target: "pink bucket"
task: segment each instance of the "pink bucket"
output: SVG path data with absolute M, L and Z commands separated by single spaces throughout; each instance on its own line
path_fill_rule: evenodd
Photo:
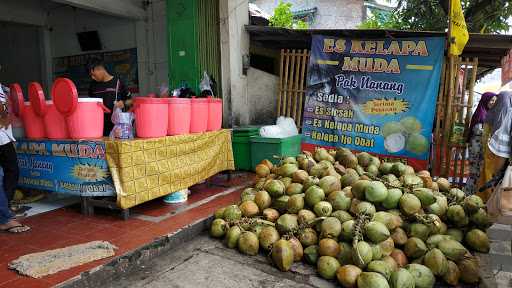
M 221 129 L 222 125 L 222 99 L 214 98 L 208 98 L 209 102 L 208 107 L 209 107 L 208 116 L 208 120 L 207 131 L 216 131 Z
M 138 97 L 134 99 L 134 106 L 136 130 L 137 136 L 141 138 L 157 138 L 166 136 L 168 132 L 168 124 L 169 120 L 168 113 L 169 110 L 168 99 L 160 98 Z
M 67 123 L 70 139 L 98 139 L 103 137 L 104 113 L 109 111 L 103 104 L 103 100 L 100 98 L 79 98 L 75 110 L 67 118 Z
M 196 99 L 198 98 L 191 98 L 191 118 L 190 133 L 202 133 L 207 131 L 208 121 L 208 117 L 209 103 L 208 99 L 204 98 Z
M 52 139 L 68 139 L 69 135 L 65 117 L 58 111 L 52 101 L 46 101 L 47 108 L 46 109 L 46 113 L 43 119 L 45 127 L 46 133 L 47 138 Z
M 46 137 L 45 127 L 42 118 L 37 115 L 31 106 L 30 102 L 26 102 L 23 111 L 22 117 L 24 124 L 25 130 L 25 134 L 26 138 L 31 139 L 42 139 Z
M 167 135 L 181 135 L 190 133 L 191 113 L 191 99 L 173 97 L 168 99 L 169 103 L 168 131 Z

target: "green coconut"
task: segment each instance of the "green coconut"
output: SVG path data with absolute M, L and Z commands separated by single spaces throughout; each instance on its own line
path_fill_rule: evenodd
M 385 175 L 389 174 L 391 173 L 391 169 L 393 164 L 392 163 L 384 162 L 379 166 L 379 170 L 380 174 Z
M 480 209 L 484 207 L 485 207 L 485 205 L 483 201 L 479 196 L 475 195 L 470 195 L 464 199 L 464 210 L 470 214 L 475 213 Z
M 460 277 L 460 271 L 456 263 L 452 262 L 453 261 L 448 260 L 447 268 L 447 272 L 443 275 L 443 280 L 450 285 L 454 286 L 458 286 Z
M 379 203 L 384 201 L 388 195 L 388 190 L 384 184 L 382 182 L 378 181 L 373 181 L 368 185 L 366 186 L 365 193 L 365 199 L 373 203 Z
M 431 231 L 430 227 L 424 224 L 420 223 L 413 223 L 408 226 L 409 231 L 408 236 L 411 237 L 415 237 L 420 239 L 424 241 L 426 241 L 429 236 L 431 232 Z
M 363 241 L 359 241 L 353 248 L 352 251 L 352 258 L 354 262 L 355 265 L 361 268 L 363 268 L 367 266 L 373 259 L 373 252 L 371 247 L 368 243 Z
M 406 193 L 401 196 L 399 203 L 400 208 L 403 213 L 408 216 L 413 215 L 419 212 L 421 208 L 421 202 L 415 195 L 408 193 Z
M 321 230 L 320 237 L 323 238 L 328 238 L 337 239 L 338 237 L 341 233 L 341 223 L 337 218 L 333 217 L 329 217 L 322 221 L 321 226 Z
M 341 265 L 344 265 L 353 264 L 353 260 L 352 257 L 353 251 L 352 253 L 353 248 L 351 244 L 344 242 L 340 242 L 339 245 L 340 252 L 338 254 L 337 258 Z
M 479 262 L 477 258 L 472 256 L 469 256 L 456 263 L 460 271 L 460 280 L 465 283 L 470 284 L 475 284 L 479 283 L 480 279 L 479 270 L 480 272 L 480 267 Z
M 389 281 L 391 288 L 415 288 L 415 281 L 411 273 L 407 270 L 403 268 L 401 268 L 396 271 L 392 272 L 391 276 Z
M 440 217 L 444 217 L 445 214 L 447 210 L 448 206 L 447 198 L 445 196 L 439 195 L 435 195 L 434 197 L 436 198 L 436 202 L 426 208 L 426 212 L 431 213 L 429 214 L 434 214 Z
M 315 160 L 319 162 L 324 161 L 328 161 L 334 163 L 334 157 L 331 155 L 329 153 L 325 148 L 317 148 L 319 147 L 315 148 L 315 151 L 313 156 Z
M 247 201 L 254 201 L 257 190 L 253 188 L 248 188 L 243 191 L 242 190 L 241 196 L 241 200 L 242 202 Z
M 383 241 L 378 244 L 379 245 L 382 252 L 383 256 L 389 256 L 395 248 L 393 239 L 390 236 L 389 238 Z
M 490 244 L 489 239 L 486 233 L 479 229 L 473 229 L 468 232 L 467 232 L 465 237 L 465 241 L 471 249 L 472 249 L 478 252 L 485 253 L 489 253 L 490 248 Z
M 469 219 L 466 215 L 464 209 L 461 205 L 453 205 L 449 207 L 446 214 L 448 221 L 455 225 L 459 227 L 465 226 L 469 220 Z
M 402 225 L 402 221 L 400 217 L 385 211 L 378 211 L 373 215 L 373 219 L 371 220 L 379 222 L 385 225 L 390 231 L 395 229 Z
M 491 224 L 490 218 L 485 210 L 486 209 L 480 208 L 477 211 L 470 216 L 470 221 L 478 227 L 483 229 L 487 229 Z
M 301 210 L 304 208 L 304 195 L 302 194 L 298 194 L 290 196 L 287 205 L 287 209 L 288 213 L 292 214 L 296 214 Z
M 280 215 L 278 211 L 272 208 L 267 208 L 263 210 L 262 215 L 263 215 L 263 219 L 274 223 L 275 222 L 276 222 Z
M 440 191 L 443 192 L 449 192 L 451 188 L 451 185 L 449 181 L 445 178 L 438 178 L 436 182 L 438 185 Z
M 313 209 L 315 213 L 318 217 L 327 217 L 331 215 L 332 211 L 332 207 L 330 203 L 326 201 L 321 201 L 314 205 L 314 209 Z
M 358 160 L 356 156 L 349 151 L 350 152 L 344 152 L 340 154 L 337 152 L 336 158 L 344 167 L 349 168 L 355 168 L 358 164 Z
M 359 180 L 354 183 L 353 183 L 351 191 L 355 198 L 359 199 L 360 200 L 365 200 L 365 191 L 367 187 L 371 184 L 371 181 L 365 180 Z
M 341 185 L 340 181 L 337 177 L 333 176 L 326 176 L 321 179 L 319 183 L 319 187 L 323 190 L 326 195 L 328 195 L 332 192 L 341 190 Z
M 285 189 L 285 185 L 279 180 L 271 180 L 265 184 L 264 189 L 265 190 L 269 193 L 272 198 L 276 198 L 281 196 L 284 195 Z
M 401 123 L 394 121 L 393 121 L 385 123 L 382 128 L 381 133 L 384 138 L 388 137 L 390 135 L 404 132 L 405 128 L 403 127 Z
M 412 237 L 410 238 L 409 238 L 404 246 L 404 252 L 407 256 L 408 257 L 414 259 L 424 256 L 428 249 L 426 245 L 420 238 Z
M 314 186 L 318 186 L 320 180 L 316 177 L 312 176 L 309 176 L 303 183 L 303 191 L 305 191 L 309 189 L 310 187 Z
M 297 262 L 301 261 L 303 256 L 303 247 L 299 240 L 297 238 L 293 237 L 287 241 L 291 242 L 290 243 L 292 247 L 294 257 L 294 261 Z
M 422 205 L 422 207 L 427 207 L 435 203 L 436 199 L 433 194 L 432 190 L 427 188 L 417 188 L 412 191 L 415 196 L 419 199 Z
M 223 237 L 226 234 L 228 226 L 226 222 L 222 219 L 214 219 L 212 223 L 210 229 L 210 234 L 212 237 L 219 238 Z
M 274 227 L 270 226 L 266 226 L 261 229 L 261 230 L 258 236 L 258 238 L 260 245 L 263 249 L 267 251 L 271 250 L 273 244 L 279 240 L 280 236 L 278 232 Z
M 453 199 L 454 197 L 457 202 L 463 201 L 465 197 L 465 194 L 461 189 L 457 188 L 451 188 L 449 192 L 449 194 Z
M 423 261 L 424 265 L 430 269 L 435 276 L 443 276 L 448 270 L 448 263 L 446 258 L 444 254 L 439 249 L 435 248 L 426 253 Z
M 366 225 L 365 230 L 365 234 L 368 239 L 374 243 L 379 243 L 389 238 L 390 237 L 390 233 L 386 226 L 380 222 L 372 221 Z
M 242 216 L 242 212 L 237 205 L 229 205 L 224 211 L 223 216 L 224 220 L 229 221 L 233 221 L 240 220 Z
M 415 281 L 415 288 L 430 288 L 434 287 L 435 281 L 435 277 L 434 275 L 429 268 L 423 265 L 419 264 L 410 264 L 405 267 L 412 276 Z
M 277 174 L 283 177 L 292 177 L 295 172 L 299 170 L 297 164 L 286 163 L 284 164 L 278 168 L 278 170 Z
M 397 208 L 401 197 L 402 197 L 403 194 L 401 190 L 399 189 L 394 188 L 392 189 L 388 189 L 388 193 L 386 199 L 382 202 L 382 206 L 387 209 L 392 209 Z
M 310 228 L 306 228 L 300 232 L 299 236 L 299 240 L 304 247 L 307 247 L 312 245 L 316 245 L 318 242 L 318 237 L 317 233 L 314 229 Z
M 282 239 L 277 241 L 272 245 L 271 256 L 273 262 L 280 270 L 284 272 L 289 271 L 294 261 L 293 250 L 291 244 L 286 240 Z
M 298 220 L 298 223 L 302 225 L 306 224 L 312 221 L 316 218 L 316 216 L 312 211 L 305 209 L 301 210 L 297 213 Z
M 389 280 L 391 276 L 392 270 L 390 266 L 385 261 L 379 260 L 374 260 L 369 263 L 366 269 L 366 271 L 371 272 L 375 272 L 380 274 L 386 278 L 386 280 Z
M 391 254 L 390 257 L 392 257 L 396 263 L 398 267 L 402 268 L 408 265 L 408 259 L 404 252 L 402 250 L 398 249 L 394 249 Z
M 356 214 L 364 214 L 372 216 L 376 213 L 376 209 L 374 205 L 371 203 L 364 201 L 362 201 L 358 203 L 356 207 Z
M 437 246 L 439 250 L 441 250 L 446 257 L 451 260 L 456 262 L 459 261 L 464 258 L 464 255 L 468 252 L 466 248 L 460 243 L 454 240 L 447 240 L 439 242 Z
M 297 215 L 287 214 L 282 215 L 278 218 L 276 227 L 278 231 L 281 235 L 289 233 L 299 228 L 298 223 Z
M 400 187 L 401 185 L 401 181 L 393 174 L 387 174 L 381 177 L 382 181 L 383 181 L 389 185 L 393 186 L 394 187 Z
M 285 193 L 290 196 L 300 194 L 303 192 L 303 185 L 299 183 L 291 183 L 286 189 Z
M 399 177 L 405 174 L 406 166 L 406 165 L 400 162 L 394 162 L 391 169 L 391 173 L 395 175 L 397 177 Z
M 257 236 L 254 232 L 245 231 L 239 236 L 238 243 L 238 250 L 244 254 L 254 256 L 258 254 L 259 248 L 259 241 Z
M 236 247 L 237 247 L 239 238 L 242 233 L 242 229 L 238 226 L 234 226 L 230 227 L 226 235 L 226 243 L 227 247 L 233 249 Z
M 358 153 L 356 156 L 358 160 L 358 164 L 362 166 L 362 167 L 366 167 L 370 165 L 370 161 L 372 156 L 369 153 L 365 152 L 360 152 L 362 153 Z
M 406 132 L 410 134 L 419 133 L 421 132 L 422 128 L 422 126 L 419 120 L 416 118 L 412 116 L 407 116 L 409 117 L 402 118 L 400 121 L 400 123 L 403 127 L 405 131 Z
M 406 233 L 403 229 L 399 228 L 396 228 L 391 235 L 391 237 L 396 245 L 405 245 L 408 239 L 408 237 Z
M 224 207 L 216 209 L 215 213 L 214 214 L 214 218 L 217 219 L 223 219 L 224 212 L 226 208 L 227 207 Z
M 345 192 L 341 191 L 334 191 L 328 195 L 327 199 L 329 203 L 331 203 L 333 210 L 342 210 L 347 211 L 350 207 L 352 199 L 348 197 L 347 196 Z
M 346 174 L 342 176 L 340 180 L 342 188 L 349 187 L 347 186 L 352 186 L 355 182 L 359 180 L 359 175 L 357 175 L 353 173 L 346 173 Z
M 341 234 L 342 238 L 346 241 L 352 241 L 353 237 L 354 230 L 355 224 L 355 220 L 350 220 L 343 223 L 342 224 L 342 229 Z
M 337 257 L 340 251 L 340 247 L 337 241 L 333 239 L 329 238 L 325 238 L 320 240 L 319 245 L 319 255 L 322 256 L 326 256 Z
M 318 259 L 317 266 L 317 270 L 321 277 L 328 280 L 335 279 L 337 270 L 340 268 L 340 265 L 336 258 L 329 256 L 322 256 Z
M 383 256 L 382 250 L 380 246 L 381 245 L 375 244 L 370 244 L 370 245 L 372 249 L 372 260 L 380 260 L 382 259 L 384 255 Z
M 413 174 L 408 174 L 403 176 L 402 177 L 402 182 L 404 186 L 412 189 L 417 188 L 422 188 L 423 186 L 423 180 L 419 177 Z
M 285 157 L 282 161 L 283 164 L 297 164 L 297 161 L 295 157 Z
M 390 287 L 388 283 L 386 278 L 379 273 L 373 272 L 362 272 L 357 279 L 357 287 L 360 288 L 388 288 Z
M 288 208 L 288 203 L 290 196 L 286 195 L 284 195 L 274 199 L 274 201 L 272 203 L 272 207 L 279 211 L 281 213 L 286 213 Z
M 295 183 L 302 184 L 308 179 L 309 175 L 306 171 L 302 170 L 297 170 L 292 176 L 292 181 Z
M 306 247 L 304 250 L 304 255 L 303 257 L 306 263 L 312 265 L 316 265 L 319 257 L 320 257 L 318 252 L 319 248 L 318 245 L 313 245 Z
M 379 174 L 379 170 L 377 166 L 375 165 L 369 165 L 366 169 L 367 173 L 375 177 L 377 177 Z
M 363 271 L 358 267 L 353 265 L 342 265 L 338 270 L 336 274 L 337 279 L 339 284 L 346 288 L 355 288 L 357 284 L 357 280 L 359 276 Z
M 406 150 L 415 154 L 419 155 L 424 153 L 428 151 L 429 147 L 429 143 L 426 137 L 420 134 L 414 133 L 416 134 L 411 134 L 408 138 L 406 142 Z
M 452 240 L 454 239 L 450 236 L 448 235 L 444 235 L 436 234 L 431 236 L 426 240 L 426 244 L 429 249 L 432 249 L 437 248 L 440 242 L 448 240 Z
M 324 200 L 325 199 L 325 195 L 324 190 L 317 186 L 313 186 L 306 190 L 305 195 L 305 202 L 309 207 L 313 207 L 319 202 Z
M 386 262 L 391 269 L 391 271 L 397 271 L 398 269 L 398 265 L 394 259 L 394 258 L 390 256 L 386 256 L 382 258 L 382 261 Z
M 259 210 L 263 211 L 265 209 L 270 207 L 272 203 L 272 200 L 269 193 L 267 191 L 263 190 L 256 192 L 255 196 L 254 201 L 259 208 Z
M 455 228 L 448 228 L 445 234 L 449 236 L 454 240 L 458 242 L 462 242 L 464 238 L 464 233 L 462 230 Z
M 292 183 L 292 178 L 288 177 L 283 177 L 279 179 L 284 185 L 285 187 L 285 192 L 286 190 Z
M 243 216 L 251 218 L 258 215 L 259 213 L 259 208 L 257 204 L 253 201 L 247 200 L 249 201 L 245 201 L 239 205 L 239 208 L 242 213 Z

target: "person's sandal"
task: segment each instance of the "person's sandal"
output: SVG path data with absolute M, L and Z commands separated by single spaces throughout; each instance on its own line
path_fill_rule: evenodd
M 1 229 L 2 232 L 10 233 L 15 234 L 27 232 L 31 230 L 32 229 L 28 226 L 21 224 L 4 229 Z M 24 228 L 24 230 L 18 231 L 15 230 L 19 228 Z

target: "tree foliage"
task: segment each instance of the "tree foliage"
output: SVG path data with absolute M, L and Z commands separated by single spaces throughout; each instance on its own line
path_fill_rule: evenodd
M 396 9 L 389 13 L 383 12 L 376 12 L 366 21 L 360 26 L 361 28 L 392 29 L 419 31 L 446 31 L 448 24 L 448 4 L 450 0 L 400 0 Z M 480 33 L 497 33 L 509 30 L 510 26 L 507 21 L 512 15 L 512 1 L 508 0 L 461 0 L 469 32 Z
M 292 29 L 308 29 L 308 24 L 301 20 L 296 20 L 291 10 L 293 4 L 289 3 L 285 3 L 280 0 L 278 6 L 274 10 L 274 14 L 270 17 L 269 21 L 269 25 L 275 27 L 287 28 Z

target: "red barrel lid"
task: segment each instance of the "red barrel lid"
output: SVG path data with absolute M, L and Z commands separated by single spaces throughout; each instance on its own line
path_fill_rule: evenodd
M 10 88 L 9 101 L 11 101 L 12 105 L 13 112 L 16 117 L 20 117 L 23 113 L 24 105 L 24 98 L 22 90 L 20 85 L 16 83 L 10 85 L 9 90 Z
M 70 79 L 64 78 L 57 78 L 54 82 L 52 88 L 52 92 L 51 92 L 55 107 L 63 114 L 67 116 L 71 115 L 75 110 L 77 106 L 78 98 L 78 93 L 75 85 Z
M 29 100 L 31 104 L 31 107 L 33 107 L 35 113 L 40 117 L 44 117 L 46 113 L 47 109 L 46 108 L 46 102 L 44 92 L 41 86 L 38 82 L 30 82 L 28 88 Z
M 137 104 L 168 104 L 169 102 L 169 98 L 161 98 L 143 97 L 135 97 L 133 101 Z

